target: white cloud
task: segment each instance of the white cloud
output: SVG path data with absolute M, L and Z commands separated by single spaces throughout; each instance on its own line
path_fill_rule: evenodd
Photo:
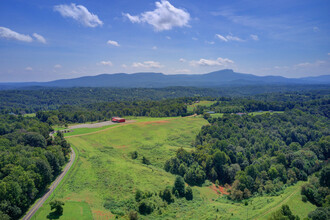
M 59 12 L 63 17 L 69 17 L 79 22 L 85 26 L 89 27 L 93 27 L 102 26 L 103 22 L 99 19 L 97 15 L 90 13 L 87 8 L 82 5 L 77 5 L 73 3 L 70 4 L 72 5 L 58 5 L 54 6 L 54 10 Z
M 124 68 L 127 68 L 127 65 L 126 64 L 122 64 L 123 69 Z
M 195 37 L 192 37 L 192 41 L 193 40 L 197 41 L 199 39 Z
M 178 69 L 173 72 L 178 73 L 189 73 L 192 71 L 188 69 Z
M 316 61 L 312 63 L 309 62 L 301 63 L 294 65 L 294 68 L 299 68 L 314 67 L 318 67 L 322 65 L 327 63 L 328 62 L 321 60 L 317 60 L 319 61 Z
M 33 33 L 33 35 L 36 39 L 38 41 L 44 44 L 48 43 L 47 42 L 45 38 L 43 36 L 36 33 Z
M 158 49 L 157 46 L 153 46 L 152 48 L 153 50 L 157 50 Z
M 231 41 L 236 41 L 240 42 L 245 41 L 240 38 L 235 36 L 229 35 L 226 36 L 226 37 L 219 34 L 216 34 L 216 37 L 221 40 L 226 42 Z
M 179 61 L 182 62 L 186 62 L 186 60 L 182 58 L 180 58 Z
M 143 61 L 145 62 L 140 63 L 142 62 L 134 62 L 132 65 L 132 67 L 139 68 L 161 68 L 164 66 L 162 65 L 158 62 L 152 61 Z
M 226 39 L 227 38 L 219 34 L 216 34 L 216 37 L 223 41 L 228 42 L 228 40 Z
M 330 53 L 327 54 L 330 56 Z
M 58 64 L 54 65 L 55 70 L 56 69 L 59 69 L 63 67 L 61 66 L 63 65 Z
M 205 41 L 206 44 L 209 44 L 212 45 L 216 43 L 213 41 Z
M 12 39 L 20 41 L 28 42 L 32 42 L 33 40 L 31 36 L 18 33 L 9 29 L 10 28 L 0 27 L 0 38 Z
M 227 40 L 232 41 L 237 41 L 241 42 L 244 41 L 240 38 L 235 36 L 229 35 L 226 36 Z
M 171 40 L 171 37 L 170 36 L 166 36 L 166 39 Z
M 112 45 L 118 47 L 120 46 L 118 42 L 110 40 L 106 42 L 108 43 L 106 44 Z
M 110 61 L 101 61 L 99 64 L 106 66 L 113 66 L 112 62 Z
M 257 35 L 251 34 L 250 36 L 252 40 L 257 41 L 259 40 L 259 37 Z
M 27 71 L 32 71 L 33 69 L 33 68 L 29 66 L 24 69 Z
M 203 58 L 198 61 L 192 60 L 194 61 L 190 61 L 190 65 L 195 66 L 227 66 L 235 63 L 231 60 L 227 58 L 222 58 L 220 57 L 215 60 L 213 60 L 203 59 Z
M 190 14 L 184 10 L 182 9 L 176 8 L 167 1 L 165 0 L 161 0 L 161 2 L 155 2 L 156 8 L 154 11 L 148 11 L 136 16 L 133 16 L 128 13 L 123 13 L 123 16 L 127 17 L 132 23 L 147 23 L 153 26 L 155 31 L 159 31 L 170 30 L 174 27 L 181 27 L 188 26 L 188 23 L 190 19 Z

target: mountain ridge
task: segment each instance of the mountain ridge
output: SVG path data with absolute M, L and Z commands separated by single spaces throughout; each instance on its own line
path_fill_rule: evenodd
M 313 77 L 292 78 L 288 78 L 281 76 L 257 76 L 252 74 L 238 73 L 230 69 L 221 70 L 203 74 L 184 74 L 166 75 L 162 73 L 150 72 L 141 72 L 130 74 L 124 73 L 106 74 L 106 73 L 93 76 L 85 76 L 69 79 L 62 79 L 46 82 L 22 82 L 0 83 L 0 89 L 14 89 L 34 86 L 47 87 L 60 87 L 64 88 L 69 87 L 106 87 L 139 88 L 159 88 L 173 86 L 213 87 L 226 86 L 262 85 L 295 84 L 330 84 L 330 75 L 324 75 Z

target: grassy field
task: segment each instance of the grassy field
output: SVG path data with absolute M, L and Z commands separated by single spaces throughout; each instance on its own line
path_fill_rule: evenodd
M 270 114 L 280 113 L 284 113 L 284 111 L 262 111 L 260 112 L 254 112 L 248 113 L 248 114 L 253 116 L 258 115 L 269 113 Z
M 30 113 L 28 114 L 24 114 L 24 117 L 36 117 L 36 113 Z
M 65 202 L 63 215 L 58 219 L 114 219 L 117 215 L 119 218 L 128 219 L 125 215 L 129 210 L 134 208 L 134 194 L 137 189 L 144 191 L 158 192 L 168 186 L 172 186 L 175 176 L 163 170 L 164 161 L 174 155 L 179 146 L 191 151 L 191 144 L 200 128 L 208 122 L 201 118 L 187 117 L 185 118 L 134 118 L 138 122 L 121 126 L 116 126 L 110 129 L 104 129 L 94 133 L 80 136 L 68 137 L 68 141 L 73 145 L 77 155 L 76 161 L 72 169 L 61 185 L 32 219 L 46 219 L 50 213 L 49 202 L 55 198 Z M 241 203 L 235 203 L 220 195 L 209 186 L 199 187 L 193 186 L 194 198 L 191 202 L 184 199 L 178 199 L 172 204 L 155 211 L 151 215 L 139 217 L 143 219 L 248 219 L 266 219 L 270 213 L 279 209 L 282 204 L 288 204 L 293 212 L 301 217 L 305 217 L 307 213 L 315 208 L 311 203 L 302 203 L 299 191 L 302 182 L 294 186 L 286 188 L 281 196 L 264 196 L 250 199 L 248 207 Z M 142 155 L 150 159 L 151 165 L 144 165 L 141 161 Z M 138 158 L 134 160 L 130 157 L 132 151 L 138 151 Z M 121 212 L 125 216 L 120 216 Z
M 188 105 L 187 107 L 187 111 L 189 112 L 193 112 L 196 106 L 204 106 L 208 107 L 215 103 L 215 101 L 200 101 L 199 103 L 195 103 L 191 105 Z

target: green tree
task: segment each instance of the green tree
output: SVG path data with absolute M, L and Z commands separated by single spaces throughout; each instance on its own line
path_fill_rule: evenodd
M 193 198 L 193 192 L 190 186 L 189 185 L 186 189 L 185 198 L 188 200 L 192 200 Z
M 181 176 L 177 176 L 174 183 L 173 192 L 177 191 L 179 196 L 182 197 L 186 196 L 185 195 L 185 185 L 184 180 Z
M 55 211 L 54 211 L 57 215 L 61 215 L 63 214 L 63 210 L 64 202 L 57 200 L 55 200 L 49 203 L 52 211 L 53 210 L 55 209 Z

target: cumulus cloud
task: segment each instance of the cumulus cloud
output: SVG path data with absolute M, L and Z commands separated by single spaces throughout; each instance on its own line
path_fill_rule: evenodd
M 225 42 L 231 41 L 235 41 L 242 42 L 243 40 L 241 38 L 234 36 L 231 35 L 223 36 L 219 34 L 216 34 L 216 37 L 221 40 Z
M 101 61 L 100 64 L 106 66 L 113 66 L 112 62 L 110 61 Z
M 142 62 L 134 62 L 132 65 L 132 67 L 139 68 L 160 68 L 164 67 L 158 62 L 152 61 L 143 61 L 145 62 L 140 63 Z
M 58 64 L 54 65 L 55 70 L 56 69 L 59 69 L 63 67 L 61 66 L 63 65 Z
M 33 40 L 31 36 L 22 34 L 16 32 L 11 30 L 11 29 L 4 27 L 0 27 L 0 38 L 3 38 L 16 40 L 26 42 L 32 42 Z
M 179 61 L 181 62 L 185 62 L 187 61 L 183 58 L 180 58 Z
M 158 49 L 157 46 L 153 46 L 152 48 L 153 50 L 157 50 Z
M 259 40 L 259 37 L 257 35 L 251 34 L 250 36 L 252 40 L 257 41 Z
M 33 69 L 33 68 L 29 66 L 24 69 L 27 71 L 32 71 Z
M 120 46 L 118 42 L 110 40 L 109 41 L 108 39 L 107 44 L 112 45 L 118 47 Z
M 161 2 L 157 2 L 155 3 L 156 7 L 156 9 L 152 11 L 147 11 L 139 15 L 135 16 L 133 16 L 128 13 L 123 13 L 123 16 L 127 17 L 132 23 L 147 23 L 153 26 L 155 31 L 159 31 L 170 30 L 174 27 L 181 27 L 188 26 L 188 23 L 190 19 L 190 14 L 183 9 L 175 8 L 170 2 L 165 0 L 161 0 Z
M 207 59 L 203 59 L 203 58 L 197 61 L 194 60 L 190 62 L 190 65 L 195 66 L 227 66 L 235 63 L 231 60 L 227 58 L 222 58 L 220 57 L 215 60 Z
M 82 5 L 77 5 L 73 3 L 69 4 L 71 5 L 58 5 L 54 6 L 54 10 L 58 12 L 64 17 L 68 17 L 73 19 L 79 22 L 83 25 L 87 27 L 93 27 L 102 26 L 103 22 L 99 19 L 97 15 L 90 13 L 87 8 Z
M 48 43 L 47 42 L 45 38 L 43 36 L 36 33 L 33 33 L 33 35 L 36 39 L 38 41 L 44 44 Z

